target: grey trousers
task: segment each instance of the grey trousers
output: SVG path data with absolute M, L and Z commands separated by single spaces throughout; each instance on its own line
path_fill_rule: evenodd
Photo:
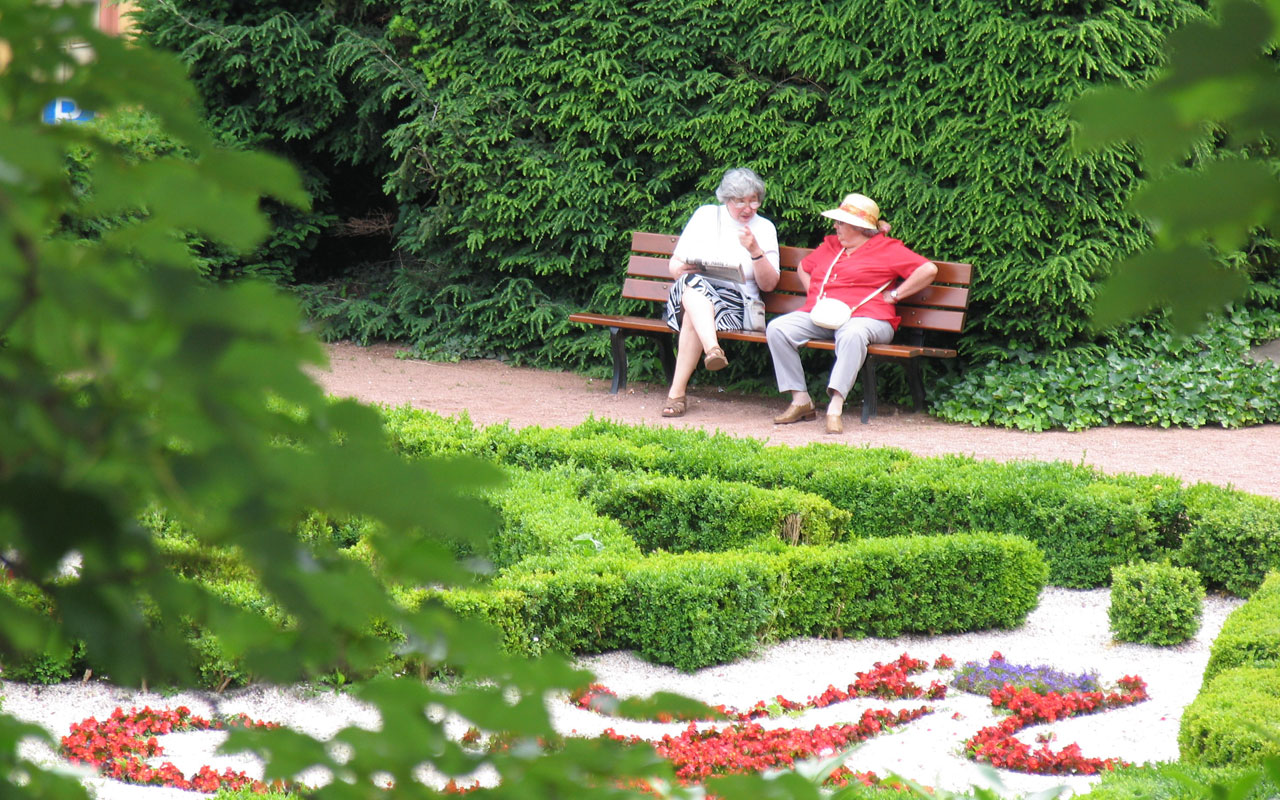
M 828 383 L 828 392 L 838 392 L 844 397 L 848 396 L 865 359 L 869 343 L 889 343 L 895 334 L 892 326 L 886 321 L 854 316 L 836 331 L 814 325 L 807 311 L 794 311 L 775 318 L 767 326 L 766 335 L 780 392 L 806 391 L 807 387 L 798 349 L 809 340 L 835 340 L 835 360 Z

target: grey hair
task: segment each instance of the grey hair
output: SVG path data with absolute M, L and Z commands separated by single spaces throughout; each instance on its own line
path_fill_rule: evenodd
M 718 201 L 722 203 L 732 199 L 738 200 L 755 194 L 762 203 L 765 198 L 765 186 L 763 181 L 751 168 L 740 167 L 730 169 L 725 173 L 720 184 L 715 193 Z

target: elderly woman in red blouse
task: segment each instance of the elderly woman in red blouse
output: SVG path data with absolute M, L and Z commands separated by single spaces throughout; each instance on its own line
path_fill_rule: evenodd
M 843 404 L 862 366 L 869 344 L 890 342 L 901 320 L 895 309 L 896 302 L 928 286 L 937 274 L 937 266 L 908 249 L 900 240 L 888 236 L 881 221 L 879 206 L 862 194 L 848 194 L 837 208 L 821 213 L 834 221 L 834 233 L 803 260 L 797 274 L 807 290 L 806 304 L 799 309 L 770 321 L 766 331 L 779 391 L 791 394 L 791 403 L 784 413 L 774 418 L 775 425 L 815 419 L 817 411 L 807 389 L 798 349 L 809 340 L 835 340 L 835 360 L 828 382 L 828 401 L 825 426 L 827 433 L 842 433 Z M 854 310 L 848 320 L 835 329 L 821 327 L 809 315 L 820 296 L 838 299 Z

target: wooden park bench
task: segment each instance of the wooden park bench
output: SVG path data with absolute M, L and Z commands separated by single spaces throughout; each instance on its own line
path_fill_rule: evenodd
M 930 332 L 959 333 L 965 323 L 972 269 L 969 264 L 933 261 L 939 270 L 934 282 L 914 295 L 902 298 L 897 305 L 902 321 L 893 343 L 870 345 L 860 376 L 863 386 L 862 423 L 877 413 L 876 366 L 883 361 L 903 364 L 916 412 L 924 409 L 924 391 L 919 365 L 922 358 L 955 358 L 955 349 L 926 345 L 925 335 Z M 634 232 L 622 297 L 665 304 L 672 281 L 667 265 L 679 237 L 665 234 Z M 661 362 L 669 382 L 674 372 L 673 333 L 661 318 L 578 312 L 568 317 L 573 322 L 606 327 L 610 331 L 613 366 L 612 394 L 626 387 L 627 377 L 626 339 L 634 333 L 658 340 Z M 780 247 L 781 275 L 775 290 L 762 294 L 768 316 L 799 309 L 807 296 L 795 269 L 811 248 Z M 719 339 L 766 344 L 765 333 L 747 330 L 717 332 Z M 806 347 L 833 352 L 833 341 L 809 341 Z

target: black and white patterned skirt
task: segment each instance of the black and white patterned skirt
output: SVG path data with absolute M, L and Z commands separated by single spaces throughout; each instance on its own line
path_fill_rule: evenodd
M 671 285 L 663 319 L 673 331 L 679 332 L 683 316 L 683 304 L 682 299 L 685 291 L 691 290 L 700 291 L 710 299 L 714 310 L 715 324 L 716 330 L 741 330 L 744 326 L 747 298 L 738 290 L 728 285 L 707 280 L 704 276 L 696 274 L 684 274 Z

